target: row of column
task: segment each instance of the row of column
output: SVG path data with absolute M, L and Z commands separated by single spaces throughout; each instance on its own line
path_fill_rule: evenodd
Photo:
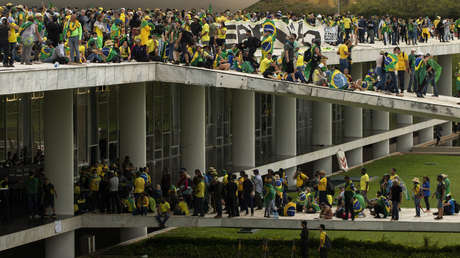
M 74 138 L 73 109 L 73 90 L 59 90 L 45 92 L 44 110 L 45 162 L 45 171 L 46 175 L 54 185 L 59 197 L 55 201 L 55 207 L 57 215 L 74 215 L 74 204 L 74 149 L 73 142 Z M 135 167 L 146 167 L 146 136 L 145 83 L 120 86 L 120 117 L 119 121 L 120 129 L 120 153 L 121 157 L 129 155 Z M 47 258 L 75 258 L 75 232 L 71 231 L 46 239 L 45 252 Z M 122 229 L 120 237 L 122 241 L 146 235 L 147 227 L 137 228 Z
M 45 171 L 47 176 L 54 184 L 59 195 L 55 203 L 57 215 L 73 215 L 73 173 L 74 159 L 73 134 L 74 130 L 73 119 L 73 90 L 60 90 L 46 92 L 44 108 L 45 144 Z M 146 136 L 145 83 L 120 86 L 120 158 L 129 155 L 135 167 L 146 167 Z M 198 168 L 204 172 L 206 168 L 205 91 L 204 87 L 185 86 L 183 96 L 182 124 L 185 129 L 181 130 L 182 152 L 182 163 L 184 167 L 192 169 Z M 251 91 L 233 90 L 232 97 L 232 161 L 234 167 L 249 168 L 256 166 L 255 157 L 255 93 Z M 275 154 L 281 156 L 297 156 L 296 143 L 296 98 L 284 96 L 276 96 L 275 120 L 276 124 L 276 145 Z M 332 104 L 321 102 L 313 102 L 312 121 L 313 119 L 312 144 L 318 146 L 332 146 Z M 50 258 L 59 257 L 74 257 L 74 247 L 75 232 L 68 232 L 46 240 L 46 256 Z M 362 108 L 344 107 L 344 138 L 363 138 Z M 439 84 L 440 95 L 452 95 L 452 61 L 450 56 L 440 56 L 439 61 L 444 71 Z M 372 129 L 378 131 L 386 131 L 390 129 L 388 112 L 372 111 Z M 360 165 L 363 160 L 363 150 L 361 146 L 346 153 L 349 166 Z M 121 234 L 122 241 L 145 235 L 148 230 L 144 227 L 123 230 Z M 389 154 L 389 139 L 373 145 L 373 157 L 378 158 Z M 413 145 L 412 133 L 398 137 L 397 151 L 408 151 Z M 314 169 L 332 172 L 332 156 L 314 162 Z M 433 128 L 428 128 L 420 131 L 420 141 L 424 142 L 433 138 Z M 363 73 L 361 64 L 353 64 L 352 74 L 354 78 L 361 78 Z M 399 124 L 412 124 L 412 116 L 398 114 L 397 119 Z M 451 122 L 442 125 L 444 136 L 451 133 Z M 295 172 L 295 168 L 287 168 L 289 177 Z

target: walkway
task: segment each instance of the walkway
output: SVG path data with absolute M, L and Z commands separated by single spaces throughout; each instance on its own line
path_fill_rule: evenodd
M 328 230 L 375 231 L 427 232 L 449 232 L 460 233 L 460 215 L 446 216 L 440 221 L 433 220 L 434 216 L 430 213 L 422 213 L 421 218 L 415 218 L 415 209 L 403 208 L 400 214 L 400 220 L 396 222 L 392 222 L 389 218 L 385 219 L 376 219 L 367 214 L 366 218 L 359 218 L 354 221 L 345 221 L 335 218 L 328 220 L 318 219 L 319 214 L 298 214 L 294 217 L 264 218 L 261 210 L 255 212 L 255 217 L 245 216 L 234 218 L 230 218 L 214 219 L 212 214 L 204 217 L 180 216 L 172 216 L 167 223 L 167 227 L 214 227 L 237 228 L 285 229 L 300 229 L 302 220 L 308 220 L 308 227 L 312 229 L 317 229 L 320 224 L 325 224 Z M 83 215 L 61 220 L 40 226 L 9 234 L 0 236 L 0 251 L 47 238 L 67 232 L 82 228 L 125 228 L 148 227 L 159 227 L 153 214 L 146 216 L 134 216 L 130 214 L 118 214 L 114 215 L 96 214 L 85 214 Z

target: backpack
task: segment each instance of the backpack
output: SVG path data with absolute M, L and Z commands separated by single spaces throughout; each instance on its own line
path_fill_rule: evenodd
M 332 248 L 332 244 L 330 239 L 328 235 L 326 235 L 324 247 L 327 249 L 331 249 Z
M 330 195 L 334 196 L 335 192 L 335 188 L 333 186 L 330 182 L 329 180 L 327 181 L 326 192 L 329 196 Z
M 455 213 L 459 213 L 460 209 L 460 207 L 458 203 L 454 200 L 455 209 L 454 207 L 455 211 Z

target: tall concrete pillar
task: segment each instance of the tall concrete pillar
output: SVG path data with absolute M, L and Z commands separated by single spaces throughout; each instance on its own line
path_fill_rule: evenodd
M 61 215 L 74 215 L 74 210 L 73 205 L 74 201 L 73 172 L 74 168 L 73 123 L 73 90 L 46 91 L 44 105 L 44 125 L 45 129 L 44 133 L 45 145 L 45 172 L 51 183 L 53 183 L 58 196 L 55 201 L 55 206 L 56 214 Z M 71 258 L 75 257 L 74 234 L 74 230 L 48 239 L 46 241 L 46 258 Z
M 45 171 L 46 175 L 54 185 L 58 196 L 55 201 L 55 210 L 58 215 L 74 215 L 74 210 L 73 206 L 74 202 L 73 183 L 74 157 L 73 134 L 74 127 L 73 124 L 73 90 L 61 90 L 57 91 L 46 91 L 44 105 L 44 118 L 45 158 Z
M 234 167 L 247 168 L 251 168 L 255 167 L 255 92 L 242 90 L 233 90 L 232 93 L 232 162 Z
M 344 108 L 344 137 L 349 138 L 363 138 L 363 115 L 362 108 L 357 108 L 346 106 Z M 363 154 L 362 147 L 355 149 L 347 152 L 346 155 L 349 167 L 356 166 L 361 164 L 363 160 Z
M 283 96 L 276 96 L 275 104 L 276 136 L 276 154 L 280 156 L 288 156 L 292 157 L 297 155 L 296 143 L 297 139 L 296 120 L 296 98 Z M 292 167 L 290 168 L 284 168 L 289 179 L 288 181 L 290 185 L 296 183 L 292 180 L 290 180 L 294 175 L 296 171 L 296 167 Z
M 123 85 L 119 87 L 119 101 L 120 105 L 119 112 L 120 142 L 120 157 L 122 160 L 125 156 L 129 156 L 131 161 L 135 167 L 146 167 L 146 106 L 145 83 L 139 83 L 137 84 Z
M 75 258 L 75 232 L 71 231 L 46 239 L 45 244 L 45 254 L 46 258 Z
M 205 87 L 189 86 L 183 86 L 182 120 L 181 122 L 182 160 L 182 166 L 186 168 L 190 171 L 194 171 L 196 169 L 200 169 L 200 171 L 205 171 L 206 166 L 205 123 Z
M 438 87 L 439 95 L 453 96 L 452 95 L 452 56 L 450 55 L 441 55 L 443 56 L 438 56 L 438 62 L 439 64 L 442 68 L 442 74 L 438 82 Z M 452 134 L 452 123 L 453 122 L 449 121 L 441 125 L 442 130 L 440 135 L 444 136 Z
M 373 130 L 380 131 L 388 131 L 390 127 L 389 126 L 389 113 L 384 111 L 373 111 Z M 378 158 L 389 154 L 389 140 L 384 140 L 384 141 L 377 143 L 376 142 L 373 146 L 373 158 Z
M 397 139 L 397 151 L 400 152 L 408 152 L 413 146 L 413 134 L 412 132 L 405 135 L 399 136 Z M 403 125 L 411 125 L 413 122 L 413 118 L 411 115 L 397 114 L 397 120 L 398 124 Z
M 313 102 L 313 111 L 312 118 L 313 122 L 312 143 L 313 145 L 317 145 L 328 146 L 332 145 L 332 104 L 328 103 L 320 102 Z M 332 157 L 328 157 L 323 159 L 315 161 L 313 166 L 315 171 L 320 170 L 325 170 L 328 174 L 332 172 Z
M 128 155 L 131 161 L 135 167 L 146 167 L 146 97 L 145 92 L 146 90 L 145 83 L 137 83 L 139 84 L 125 85 L 120 86 L 119 91 L 119 104 L 120 102 L 119 115 L 120 141 L 120 157 L 123 158 Z M 126 230 L 138 233 L 129 235 L 132 238 L 143 236 L 147 234 L 147 227 L 142 227 L 140 228 L 131 228 Z
M 433 140 L 434 138 L 434 127 L 430 127 L 419 131 L 419 143 L 422 144 Z

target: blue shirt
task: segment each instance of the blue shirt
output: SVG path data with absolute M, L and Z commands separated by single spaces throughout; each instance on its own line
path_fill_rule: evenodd
M 422 184 L 422 188 L 428 188 L 428 190 L 423 190 L 423 196 L 425 197 L 429 197 L 430 195 L 430 184 L 429 182 L 425 182 Z
M 449 206 L 450 212 L 451 214 L 455 214 L 455 205 L 454 200 L 450 199 L 452 200 L 449 200 Z

